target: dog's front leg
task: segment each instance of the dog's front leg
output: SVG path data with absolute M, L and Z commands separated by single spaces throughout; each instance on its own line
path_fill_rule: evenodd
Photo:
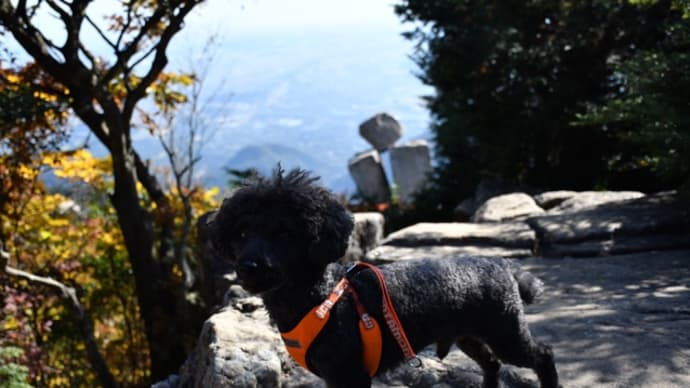
M 368 374 L 364 373 L 364 374 L 353 372 L 352 374 L 344 375 L 339 376 L 337 379 L 327 379 L 326 382 L 328 388 L 371 388 L 371 379 Z

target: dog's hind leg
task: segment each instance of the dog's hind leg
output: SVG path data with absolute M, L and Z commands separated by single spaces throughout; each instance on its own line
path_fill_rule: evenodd
M 442 341 L 438 341 L 436 345 L 436 355 L 439 359 L 443 360 L 446 357 L 450 350 L 453 343 L 453 341 L 451 340 L 444 340 Z
M 558 377 L 554 361 L 553 353 L 550 346 L 538 342 L 533 339 L 525 320 L 524 313 L 520 312 L 508 319 L 503 319 L 500 326 L 501 330 L 497 333 L 491 334 L 486 337 L 486 342 L 494 353 L 501 361 L 517 366 L 530 368 L 534 370 L 538 377 L 542 388 L 558 388 Z
M 477 339 L 469 337 L 461 337 L 456 340 L 456 343 L 460 349 L 480 366 L 483 372 L 483 388 L 498 388 L 498 372 L 500 368 L 500 363 L 498 359 L 486 344 Z

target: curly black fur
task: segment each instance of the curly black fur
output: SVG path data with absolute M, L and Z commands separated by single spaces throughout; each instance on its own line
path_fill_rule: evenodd
M 248 291 L 261 294 L 269 313 L 281 332 L 290 331 L 308 311 L 324 300 L 346 269 L 336 262 L 345 252 L 353 224 L 351 216 L 330 192 L 316 184 L 316 179 L 303 170 L 293 170 L 286 174 L 279 168 L 271 179 L 257 178 L 224 201 L 214 221 L 213 238 L 216 248 L 234 264 L 242 284 Z M 516 264 L 503 259 L 461 257 L 447 260 L 416 260 L 381 266 L 396 310 L 412 346 L 416 351 L 436 342 L 438 356 L 443 358 L 455 343 L 484 369 L 484 387 L 497 387 L 500 361 L 532 369 L 537 373 L 542 387 L 558 387 L 558 379 L 550 347 L 533 340 L 524 317 L 523 302 L 531 302 L 541 291 L 541 282 Z M 372 384 L 362 362 L 362 350 L 355 306 L 349 296 L 344 296 L 331 311 L 331 318 L 307 353 L 308 367 L 333 387 L 368 387 Z M 372 273 L 365 269 L 350 279 L 366 308 L 384 328 L 380 290 Z M 383 351 L 379 373 L 398 365 L 404 358 L 392 335 L 383 329 Z

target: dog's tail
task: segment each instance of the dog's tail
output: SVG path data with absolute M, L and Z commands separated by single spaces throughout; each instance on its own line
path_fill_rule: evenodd
M 538 278 L 529 272 L 522 269 L 521 266 L 515 263 L 511 263 L 509 266 L 512 274 L 518 284 L 519 292 L 521 298 L 525 304 L 530 304 L 544 291 L 544 283 Z

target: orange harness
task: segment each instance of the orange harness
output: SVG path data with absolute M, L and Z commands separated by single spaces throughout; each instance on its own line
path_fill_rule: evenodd
M 381 331 L 376 320 L 369 315 L 360 301 L 357 293 L 346 277 L 355 269 L 369 268 L 377 275 L 383 296 L 383 314 L 391 333 L 398 343 L 406 360 L 417 359 L 411 347 L 393 307 L 382 274 L 378 268 L 367 263 L 357 262 L 348 270 L 346 275 L 339 281 L 330 294 L 321 304 L 314 307 L 290 332 L 280 333 L 290 355 L 302 366 L 307 369 L 306 355 L 312 343 L 328 321 L 330 317 L 330 310 L 346 291 L 350 293 L 355 303 L 359 317 L 359 329 L 362 341 L 364 366 L 371 377 L 375 375 L 380 364 L 382 349 L 382 340 Z

